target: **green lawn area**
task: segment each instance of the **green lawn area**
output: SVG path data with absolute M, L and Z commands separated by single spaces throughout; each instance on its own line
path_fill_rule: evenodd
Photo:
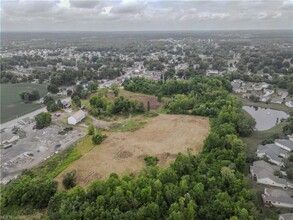
M 40 94 L 40 96 L 45 96 L 47 93 L 47 85 L 43 84 L 18 83 L 20 84 L 0 84 L 1 95 L 1 99 L 0 104 L 1 112 L 0 123 L 3 123 L 9 121 L 25 114 L 29 113 L 42 107 L 42 105 L 41 104 L 31 103 L 25 104 L 21 99 L 19 95 L 19 93 L 23 92 L 24 91 L 31 91 L 34 89 L 38 90 Z

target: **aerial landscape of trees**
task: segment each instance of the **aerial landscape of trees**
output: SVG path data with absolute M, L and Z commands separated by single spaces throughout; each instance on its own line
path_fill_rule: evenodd
M 252 219 L 259 214 L 256 210 L 253 203 L 254 198 L 244 180 L 245 157 L 243 152 L 244 145 L 238 135 L 246 135 L 239 123 L 242 116 L 241 106 L 238 101 L 229 95 L 230 86 L 222 79 L 199 78 L 184 82 L 167 82 L 163 84 L 144 81 L 147 93 L 154 93 L 158 91 L 148 88 L 154 86 L 164 94 L 175 96 L 170 102 L 180 107 L 173 108 L 169 102 L 165 108 L 172 113 L 177 113 L 178 109 L 183 109 L 182 114 L 195 114 L 194 109 L 201 115 L 208 115 L 211 119 L 211 131 L 204 144 L 202 153 L 195 155 L 178 154 L 175 161 L 169 168 L 160 168 L 156 166 L 156 158 L 145 158 L 147 165 L 138 176 L 126 175 L 119 177 L 113 173 L 107 180 L 94 180 L 87 189 L 77 186 L 68 191 L 56 190 L 56 182 L 51 179 L 44 178 L 41 182 L 39 190 L 43 190 L 41 195 L 43 200 L 39 203 L 40 195 L 31 191 L 37 178 L 32 174 L 25 174 L 7 188 L 4 188 L 1 205 L 4 211 L 13 205 L 26 205 L 34 207 L 48 207 L 48 214 L 50 219 L 144 219 L 224 219 L 228 218 L 239 219 Z M 126 106 L 131 106 L 128 100 L 117 97 L 109 106 L 114 106 L 115 112 L 125 111 Z M 89 103 L 95 108 L 104 108 L 103 96 L 94 96 Z M 98 144 L 101 140 L 101 134 L 97 133 L 93 137 L 93 141 Z M 204 114 L 197 109 L 201 107 L 208 109 L 213 108 L 214 110 Z M 68 180 L 70 189 L 75 178 L 69 175 Z M 132 88 L 144 88 L 132 83 Z M 23 196 L 29 192 L 33 192 L 28 196 Z M 41 186 L 47 186 L 45 191 Z M 18 191 L 17 195 L 12 193 Z M 207 101 L 203 102 L 204 97 Z

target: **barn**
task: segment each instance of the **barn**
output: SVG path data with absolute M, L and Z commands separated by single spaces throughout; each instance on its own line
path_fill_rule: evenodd
M 86 117 L 86 112 L 85 112 L 81 110 L 78 111 L 68 118 L 68 124 L 73 125 L 75 125 L 81 121 Z

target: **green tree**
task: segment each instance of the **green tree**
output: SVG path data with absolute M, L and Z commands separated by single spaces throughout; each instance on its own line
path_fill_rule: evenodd
M 119 92 L 119 85 L 114 83 L 114 84 L 111 85 L 111 88 L 116 98 L 117 96 L 118 98 Z
M 47 88 L 48 92 L 50 92 L 54 94 L 58 93 L 59 91 L 59 90 L 58 86 L 54 84 L 50 84 L 50 86 L 49 84 Z
M 35 118 L 36 122 L 36 127 L 37 129 L 41 129 L 50 125 L 52 120 L 51 115 L 52 114 L 45 112 L 41 112 L 43 113 L 39 113 Z
M 79 95 L 78 97 L 77 95 L 73 97 L 72 100 L 73 105 L 77 107 L 81 107 L 81 101 L 79 97 Z
M 93 135 L 95 132 L 95 128 L 93 124 L 90 124 L 88 128 L 88 135 Z

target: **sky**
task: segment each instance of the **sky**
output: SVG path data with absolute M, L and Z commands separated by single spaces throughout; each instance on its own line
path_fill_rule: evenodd
M 1 31 L 159 31 L 202 30 L 249 30 L 254 29 L 258 30 L 267 29 L 293 29 L 293 0 L 187 0 L 98 0 L 0 0 L 1 27 Z

